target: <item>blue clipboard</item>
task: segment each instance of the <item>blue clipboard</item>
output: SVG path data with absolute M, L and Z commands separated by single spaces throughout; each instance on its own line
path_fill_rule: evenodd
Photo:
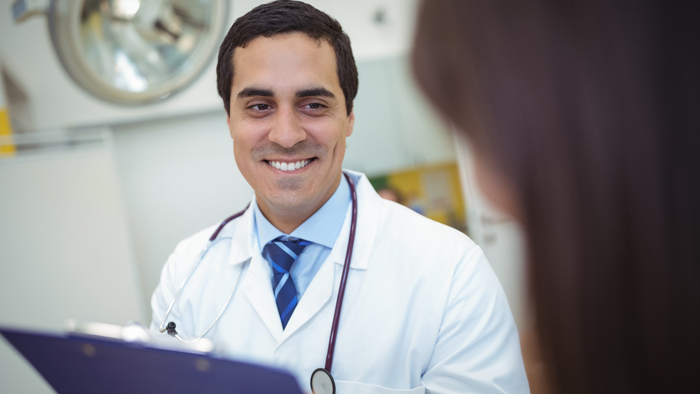
M 301 394 L 300 388 L 295 378 L 287 371 L 270 367 L 212 357 L 207 355 L 168 350 L 143 346 L 137 343 L 70 335 L 60 335 L 9 329 L 0 327 L 0 332 L 35 368 L 57 393 L 91 393 L 115 394 L 134 393 L 166 393 L 170 394 L 199 393 L 217 394 L 250 393 L 268 394 L 278 393 Z

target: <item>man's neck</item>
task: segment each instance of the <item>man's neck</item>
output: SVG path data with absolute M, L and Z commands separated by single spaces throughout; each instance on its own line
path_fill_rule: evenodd
M 320 207 L 320 206 L 313 212 L 301 215 L 297 212 L 289 212 L 289 210 L 282 210 L 276 211 L 267 207 L 267 209 L 263 208 L 263 204 L 259 204 L 260 210 L 261 212 L 270 223 L 282 232 L 286 234 L 290 234 L 316 212 Z
M 270 223 L 285 234 L 290 234 L 314 214 L 331 198 L 338 188 L 343 174 L 341 174 L 323 197 L 317 200 L 299 207 L 276 207 L 268 204 L 256 194 L 256 201 L 261 212 Z

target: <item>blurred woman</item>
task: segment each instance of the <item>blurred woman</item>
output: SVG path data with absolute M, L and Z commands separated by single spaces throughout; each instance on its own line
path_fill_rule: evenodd
M 527 234 L 529 287 L 551 388 L 557 393 L 700 393 L 700 38 L 698 2 L 655 2 L 592 0 L 585 1 L 545 0 L 426 0 L 420 9 L 412 62 L 417 81 L 437 109 L 474 148 L 477 179 L 488 198 L 519 221 Z

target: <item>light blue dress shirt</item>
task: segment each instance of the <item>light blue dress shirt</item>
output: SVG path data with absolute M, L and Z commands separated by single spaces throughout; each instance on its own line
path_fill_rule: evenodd
M 346 215 L 352 201 L 349 187 L 344 176 L 341 176 L 341 181 L 335 192 L 327 202 L 315 213 L 290 234 L 283 233 L 269 222 L 262 213 L 254 200 L 252 205 L 258 242 L 261 253 L 268 263 L 271 261 L 264 248 L 271 241 L 281 236 L 285 238 L 299 238 L 313 243 L 307 246 L 294 263 L 290 271 L 291 276 L 297 291 L 299 301 L 323 263 L 330 253 L 339 235 Z M 271 287 L 273 284 L 272 275 L 270 279 Z

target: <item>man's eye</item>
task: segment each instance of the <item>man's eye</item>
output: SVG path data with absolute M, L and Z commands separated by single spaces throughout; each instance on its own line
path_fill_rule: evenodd
M 309 109 L 319 109 L 324 108 L 324 105 L 323 105 L 319 103 L 311 103 L 306 105 Z
M 250 106 L 249 109 L 257 110 L 258 111 L 262 111 L 266 110 L 270 108 L 270 106 L 266 104 L 257 104 Z

